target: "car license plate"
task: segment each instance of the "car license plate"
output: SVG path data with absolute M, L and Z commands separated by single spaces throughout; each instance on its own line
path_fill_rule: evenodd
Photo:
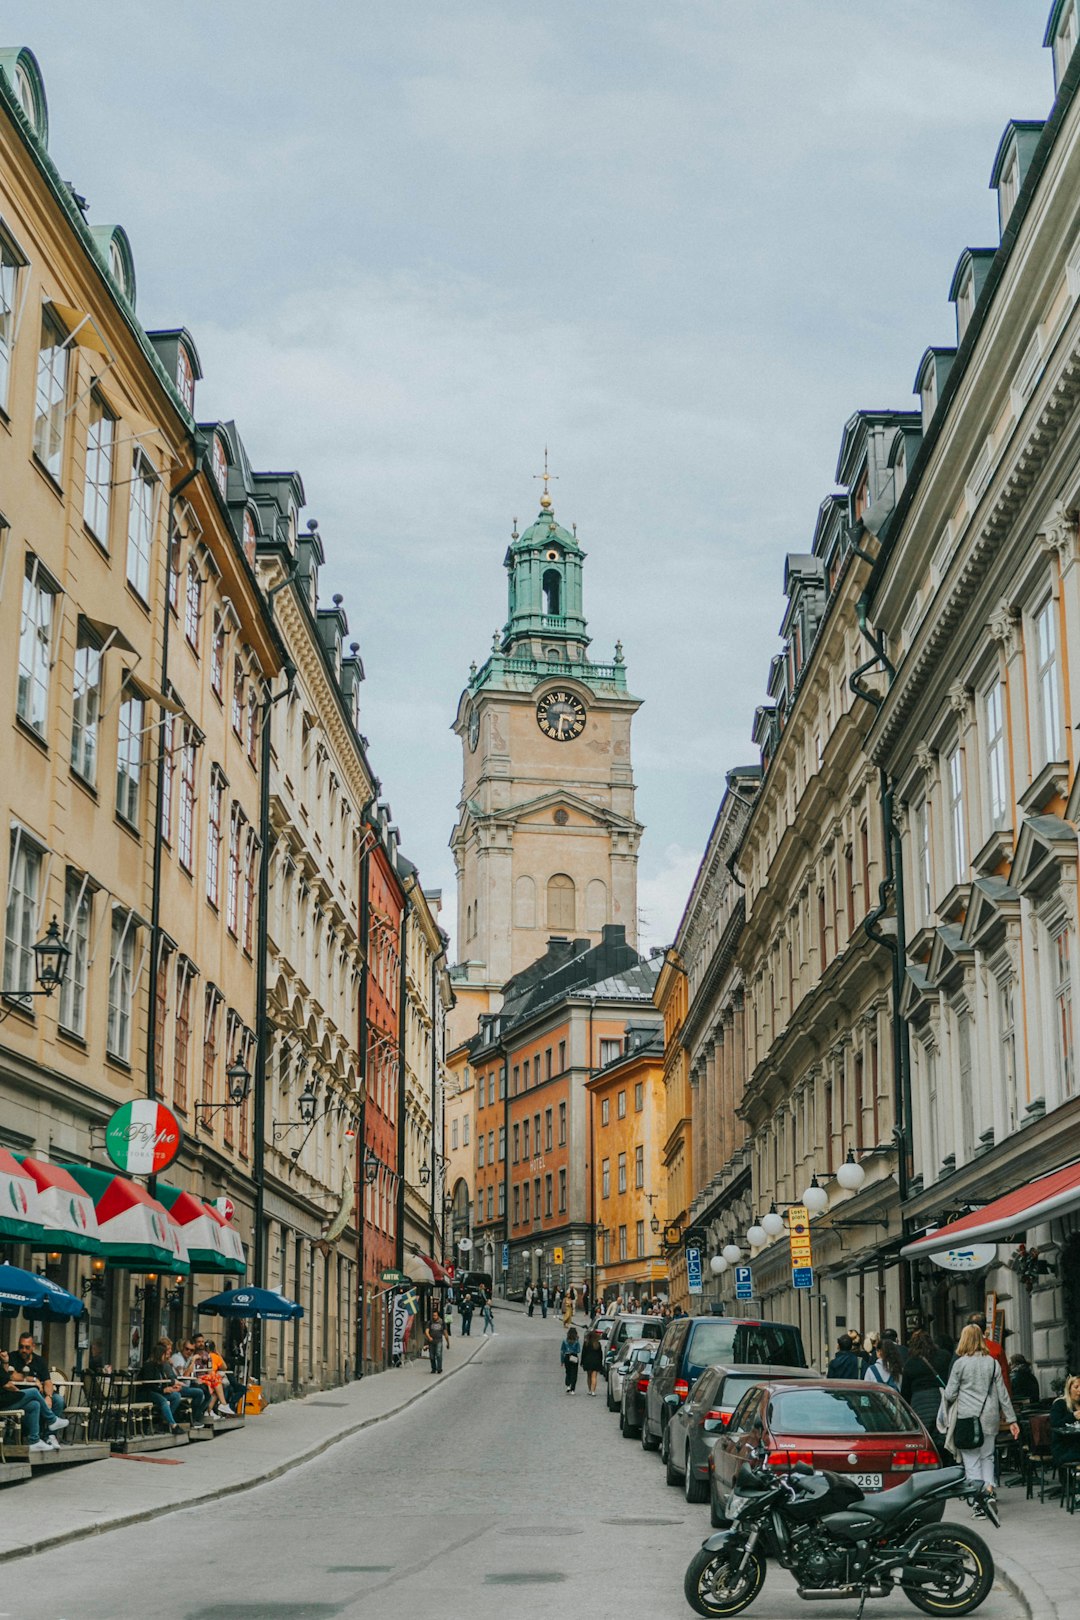
M 848 1476 L 853 1483 L 865 1491 L 874 1491 L 881 1490 L 883 1485 L 883 1478 L 882 1474 L 864 1473 L 853 1473 Z

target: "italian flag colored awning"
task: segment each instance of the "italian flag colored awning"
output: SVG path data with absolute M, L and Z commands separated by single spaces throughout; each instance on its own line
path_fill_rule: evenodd
M 174 1235 L 167 1211 L 142 1186 L 111 1171 L 79 1166 L 66 1166 L 73 1179 L 93 1198 L 103 1254 L 110 1265 L 121 1269 L 173 1272 L 180 1257 L 181 1242 Z
M 62 1166 L 27 1157 L 22 1160 L 22 1168 L 35 1182 L 44 1231 L 41 1240 L 33 1240 L 36 1248 L 64 1250 L 87 1254 L 98 1254 L 102 1249 L 93 1199 Z
M 221 1228 L 220 1235 L 224 1251 L 229 1260 L 229 1270 L 236 1275 L 243 1275 L 246 1269 L 246 1256 L 242 1240 L 238 1231 L 220 1212 L 211 1205 L 207 1204 L 203 1206 L 213 1221 Z
M 182 1233 L 191 1272 L 242 1275 L 245 1268 L 242 1246 L 238 1259 L 231 1243 L 227 1242 L 226 1233 L 235 1235 L 219 1215 L 190 1193 L 159 1183 L 157 1191 L 161 1203 Z
M 0 1147 L 0 1238 L 14 1241 L 38 1243 L 43 1235 L 42 1218 L 36 1183 L 9 1151 Z

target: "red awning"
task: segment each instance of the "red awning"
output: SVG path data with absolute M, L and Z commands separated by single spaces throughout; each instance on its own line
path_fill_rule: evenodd
M 450 1280 L 444 1268 L 433 1258 L 429 1256 L 421 1254 L 420 1257 L 431 1270 L 436 1283 L 446 1283 Z
M 1027 1229 L 1080 1208 L 1080 1161 L 1043 1177 L 984 1206 L 978 1210 L 906 1245 L 900 1252 L 904 1258 L 913 1259 L 956 1247 L 963 1244 L 996 1240 Z

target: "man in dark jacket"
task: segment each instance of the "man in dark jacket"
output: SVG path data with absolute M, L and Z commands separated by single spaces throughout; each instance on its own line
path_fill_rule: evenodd
M 831 1379 L 858 1379 L 861 1375 L 861 1367 L 859 1358 L 852 1346 L 849 1334 L 840 1334 L 837 1343 L 837 1351 L 830 1360 L 827 1370 L 827 1377 Z

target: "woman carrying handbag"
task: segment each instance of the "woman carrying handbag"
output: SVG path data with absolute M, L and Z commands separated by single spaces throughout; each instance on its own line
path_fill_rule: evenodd
M 982 1483 L 993 1498 L 995 1442 L 1001 1421 L 1008 1423 L 1014 1439 L 1018 1438 L 1019 1430 L 1014 1410 L 999 1367 L 987 1348 L 981 1328 L 971 1323 L 962 1332 L 943 1398 L 947 1419 L 945 1445 L 962 1461 L 968 1481 Z M 984 1511 L 976 1506 L 976 1516 Z

